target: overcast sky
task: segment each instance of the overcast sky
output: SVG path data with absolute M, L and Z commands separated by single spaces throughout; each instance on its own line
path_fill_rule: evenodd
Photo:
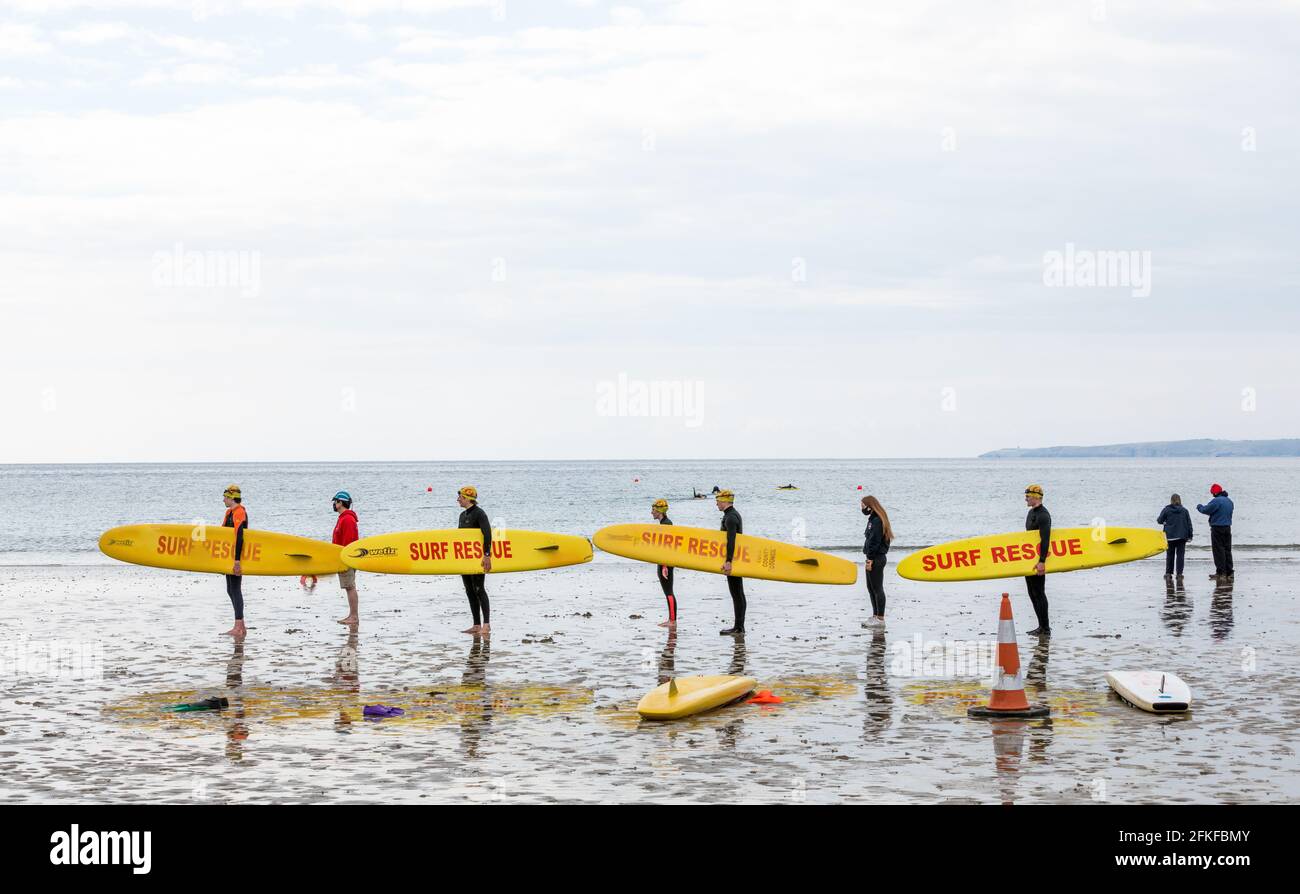
M 646 3 L 435 2 L 0 0 L 0 299 L 5 415 L 0 461 L 106 461 L 965 456 L 1000 447 L 1180 438 L 1300 436 L 1299 126 L 1300 4 L 1235 2 L 885 3 L 731 0 Z M 1051 279 L 1053 257 L 1086 266 L 1098 252 L 1123 252 L 1134 266 L 1114 285 Z

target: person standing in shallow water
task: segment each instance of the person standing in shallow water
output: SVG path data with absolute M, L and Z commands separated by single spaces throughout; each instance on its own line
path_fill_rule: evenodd
M 1197 504 L 1197 511 L 1208 516 L 1211 535 L 1211 544 L 1215 568 L 1215 572 L 1209 576 L 1213 579 L 1232 580 L 1234 573 L 1231 545 L 1231 527 L 1234 505 L 1225 489 L 1216 483 L 1209 488 L 1213 498 L 1206 505 Z
M 1033 573 L 1025 578 L 1029 596 L 1037 617 L 1038 627 L 1027 632 L 1030 635 L 1051 636 L 1049 619 L 1048 602 L 1045 590 L 1045 564 L 1050 554 L 1051 516 L 1046 507 L 1042 505 L 1044 492 L 1040 485 L 1032 484 L 1025 489 L 1025 502 L 1030 507 L 1026 517 L 1025 528 L 1029 531 L 1039 531 L 1038 560 L 1034 567 Z
M 1194 534 L 1189 512 L 1182 504 L 1180 494 L 1171 494 L 1170 502 L 1158 515 L 1156 522 L 1162 525 L 1167 543 L 1165 579 L 1172 579 L 1176 569 L 1177 579 L 1182 580 L 1184 573 L 1185 547 Z
M 474 624 L 462 632 L 477 635 L 490 634 L 490 606 L 485 587 L 485 574 L 491 571 L 492 565 L 491 555 L 492 537 L 491 525 L 486 512 L 478 505 L 476 487 L 466 486 L 458 490 L 457 503 L 463 508 L 458 521 L 458 528 L 478 528 L 482 533 L 482 564 L 483 573 L 462 575 L 462 581 L 469 601 Z
M 232 527 L 235 531 L 234 560 L 231 573 L 225 575 L 227 592 L 232 604 L 235 619 L 234 626 L 223 634 L 242 640 L 247 634 L 244 618 L 244 603 L 242 591 L 242 560 L 245 532 L 248 527 L 248 517 L 246 509 L 242 505 L 242 493 L 239 486 L 232 484 L 223 493 L 223 500 L 226 510 L 222 523 L 222 527 Z
M 871 494 L 861 500 L 861 510 L 868 520 L 864 535 L 865 577 L 872 608 L 872 617 L 863 623 L 863 627 L 883 626 L 885 621 L 885 608 L 886 598 L 883 586 L 883 576 L 887 561 L 887 553 L 894 536 L 888 516 L 880 502 Z
M 662 627 L 675 627 L 677 619 L 677 603 L 673 592 L 674 586 L 673 566 L 662 565 L 657 567 L 656 575 L 662 588 L 667 601 L 668 611 L 668 620 L 658 625 Z M 661 525 L 673 525 L 668 516 L 669 503 L 663 499 L 658 499 L 652 506 L 652 517 Z
M 352 507 L 352 499 L 348 491 L 338 491 L 332 499 L 332 509 L 336 512 L 337 518 L 331 541 L 341 547 L 347 546 L 359 539 L 358 518 Z M 337 622 L 346 625 L 356 625 L 359 621 L 358 592 L 356 586 L 356 570 L 351 567 L 338 575 L 341 588 L 345 591 L 349 608 L 349 614 Z
M 735 553 L 737 536 L 743 533 L 743 522 L 739 512 L 734 508 L 734 494 L 729 490 L 718 490 L 716 494 L 716 506 L 722 513 L 721 530 L 727 533 L 725 559 L 721 572 L 727 576 L 728 587 L 732 599 L 734 616 L 733 627 L 719 631 L 723 635 L 743 634 L 745 630 L 745 615 L 747 605 L 743 587 L 743 578 L 739 576 L 732 576 L 732 564 Z

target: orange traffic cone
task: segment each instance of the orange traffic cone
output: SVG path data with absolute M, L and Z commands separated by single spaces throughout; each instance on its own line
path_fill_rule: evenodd
M 752 704 L 779 704 L 783 703 L 783 699 L 775 695 L 769 690 L 761 690 L 746 702 Z
M 968 716 L 980 718 L 1000 717 L 1019 718 L 1043 717 L 1050 713 L 1050 708 L 1045 705 L 1029 705 L 1025 694 L 1018 653 L 1011 603 L 1007 593 L 1003 593 L 1000 611 L 997 666 L 989 703 L 986 707 L 976 706 L 968 709 Z

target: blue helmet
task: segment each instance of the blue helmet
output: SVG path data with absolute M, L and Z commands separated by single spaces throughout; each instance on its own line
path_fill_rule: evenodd
M 350 494 L 346 491 L 340 491 L 333 496 L 332 500 L 344 502 L 350 505 L 352 501 Z

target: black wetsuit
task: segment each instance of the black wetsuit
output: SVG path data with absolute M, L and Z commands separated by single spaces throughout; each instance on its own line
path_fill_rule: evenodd
M 1038 549 L 1039 562 L 1046 563 L 1050 554 L 1051 517 L 1046 507 L 1040 505 L 1030 509 L 1027 514 L 1025 526 L 1027 531 L 1038 530 L 1040 542 Z M 1045 575 L 1032 574 L 1026 577 L 1027 590 L 1036 614 L 1039 628 L 1044 632 L 1050 632 L 1048 605 L 1045 589 Z
M 225 512 L 222 527 L 235 527 L 235 547 L 234 551 L 235 561 L 241 561 L 244 542 L 244 533 L 248 525 L 247 512 L 238 504 Z M 232 604 L 236 621 L 243 620 L 244 614 L 244 602 L 242 592 L 242 575 L 225 574 L 227 592 Z M 234 518 L 236 508 L 240 509 L 240 520 L 237 524 Z
M 727 579 L 729 591 L 733 602 L 734 624 L 730 631 L 722 632 L 744 632 L 745 618 L 747 604 L 744 592 L 742 577 L 728 575 Z M 743 523 L 740 513 L 730 504 L 723 513 L 721 529 L 727 533 L 726 561 L 731 562 L 734 557 L 737 535 L 743 533 Z
M 886 596 L 883 587 L 883 576 L 887 561 L 887 554 L 890 544 L 884 533 L 884 524 L 879 516 L 867 508 L 863 508 L 863 513 L 868 519 L 867 526 L 864 532 L 865 539 L 863 551 L 866 558 L 872 562 L 872 568 L 866 575 L 866 583 L 871 602 L 873 615 L 883 617 L 885 613 Z
M 673 592 L 674 586 L 674 570 L 672 566 L 657 566 L 656 575 L 662 588 L 668 604 L 669 621 L 675 622 L 677 618 L 677 603 Z M 662 525 L 672 525 L 671 520 L 665 514 L 658 522 Z
M 462 580 L 469 602 L 475 626 L 490 623 L 490 608 L 488 595 L 485 588 L 485 574 L 476 574 L 462 575 Z M 492 534 L 490 522 L 486 512 L 476 503 L 461 513 L 459 517 L 458 528 L 479 528 L 483 535 L 483 555 L 491 556 Z

